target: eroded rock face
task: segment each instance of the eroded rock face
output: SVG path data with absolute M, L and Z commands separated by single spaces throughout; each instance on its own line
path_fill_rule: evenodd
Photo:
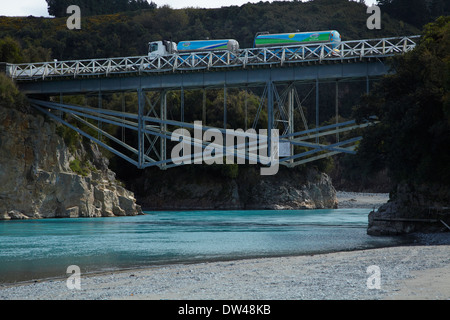
M 251 209 L 274 209 L 278 210 L 285 209 L 313 209 L 336 208 L 338 203 L 335 190 L 328 175 L 313 169 L 309 169 L 306 173 L 301 173 L 293 171 L 279 172 L 279 175 L 264 178 L 258 181 L 258 183 L 251 185 L 247 192 L 246 208 Z
M 142 213 L 140 206 L 136 205 L 134 194 L 122 187 L 115 178 L 115 174 L 109 170 L 107 160 L 102 156 L 95 144 L 89 142 L 83 143 L 79 140 L 71 152 L 62 137 L 55 133 L 56 123 L 45 121 L 41 115 L 26 114 L 12 109 L 0 107 L 0 219 L 19 219 L 65 217 L 69 218 L 78 217 L 90 217 L 136 215 Z M 71 170 L 70 163 L 77 159 L 90 168 L 82 175 Z
M 276 175 L 263 177 L 259 175 L 259 169 L 239 168 L 239 176 L 233 179 L 214 176 L 210 174 L 202 176 L 197 173 L 194 179 L 188 172 L 181 170 L 168 172 L 164 179 L 160 179 L 152 174 L 138 178 L 134 189 L 143 207 L 149 210 L 190 210 L 194 209 L 205 210 L 252 210 L 311 209 L 336 208 L 338 203 L 335 190 L 329 177 L 325 174 L 312 169 L 301 173 L 294 170 L 281 170 Z
M 398 185 L 395 194 L 389 202 L 381 206 L 378 210 L 372 211 L 369 215 L 369 220 L 367 232 L 370 235 L 401 235 L 415 232 L 430 233 L 448 231 L 445 224 L 450 225 L 450 189 L 445 186 L 429 185 L 413 186 L 405 184 Z

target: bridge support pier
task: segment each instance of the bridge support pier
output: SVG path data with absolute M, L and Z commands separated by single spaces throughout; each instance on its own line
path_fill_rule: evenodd
M 269 158 L 272 157 L 272 137 L 271 133 L 274 126 L 274 114 L 273 116 L 274 108 L 274 86 L 272 81 L 267 82 L 268 90 L 268 98 L 267 109 L 268 117 L 267 138 L 267 142 L 268 140 L 267 147 L 267 155 Z
M 101 91 L 99 91 L 98 96 L 98 107 L 101 111 L 102 107 L 102 102 L 103 104 L 102 97 L 103 99 Z M 101 140 L 102 140 L 102 136 L 101 132 L 102 128 L 102 122 L 100 121 L 98 121 L 98 127 L 100 130 L 98 132 L 98 139 Z
M 288 93 L 288 118 L 289 124 L 288 122 L 289 127 L 288 134 L 289 134 L 290 148 L 289 156 L 292 156 L 294 153 L 294 146 L 292 143 L 293 138 L 292 134 L 294 133 L 294 108 L 295 108 L 294 104 L 294 100 L 295 88 L 291 86 Z M 289 160 L 290 165 L 291 164 L 293 163 L 293 159 Z
M 166 134 L 167 132 L 167 92 L 168 91 L 164 90 L 160 93 L 160 101 L 161 105 L 160 112 L 160 117 L 162 121 L 160 125 L 160 133 L 162 134 Z M 159 138 L 160 142 L 160 160 L 163 161 L 160 166 L 161 169 L 165 169 L 166 163 L 164 162 L 167 158 L 166 154 L 167 150 L 167 139 L 161 137 Z
M 319 128 L 319 91 L 319 81 L 320 80 L 316 79 L 315 88 L 316 86 L 315 109 L 315 114 L 316 120 L 315 122 L 316 128 Z M 316 144 L 320 143 L 319 142 L 319 138 L 317 135 L 316 140 Z
M 202 121 L 203 125 L 206 125 L 206 88 L 203 88 L 203 92 L 202 109 Z
M 247 131 L 248 127 L 248 93 L 247 88 L 245 88 L 244 93 L 245 98 L 244 105 L 244 130 Z
M 125 113 L 126 109 L 125 93 L 123 91 L 121 94 L 122 112 L 123 113 Z M 125 142 L 125 127 L 121 127 L 121 139 L 124 144 Z M 122 117 L 122 121 L 126 120 L 124 119 L 126 118 Z
M 143 90 L 140 87 L 137 92 L 138 96 L 138 150 L 137 148 L 138 154 L 138 168 L 141 169 L 144 167 L 144 133 L 143 129 L 145 124 L 145 121 L 143 120 L 144 110 L 144 105 L 145 103 Z
M 183 122 L 184 122 L 184 89 L 185 88 L 181 87 L 180 94 L 180 119 L 181 117 L 180 121 Z
M 223 128 L 226 129 L 227 129 L 227 88 L 225 84 L 223 89 L 224 95 L 224 107 L 223 124 Z
M 338 125 L 339 121 L 339 84 L 337 79 L 335 82 L 335 109 L 336 125 Z M 336 132 L 336 142 L 339 142 L 339 132 Z

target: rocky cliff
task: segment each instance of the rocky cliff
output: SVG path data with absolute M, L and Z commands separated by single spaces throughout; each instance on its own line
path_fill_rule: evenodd
M 281 168 L 277 175 L 271 176 L 260 176 L 257 166 L 239 166 L 239 172 L 235 177 L 225 176 L 219 171 L 211 170 L 194 165 L 190 168 L 182 167 L 160 172 L 155 170 L 149 171 L 136 178 L 131 187 L 143 208 L 147 210 L 189 210 L 193 209 L 206 210 L 283 209 L 304 209 L 337 208 L 336 192 L 328 176 L 312 168 L 301 172 L 295 169 Z
M 387 203 L 383 205 L 376 211 L 372 211 L 369 215 L 369 222 L 367 232 L 370 235 L 398 235 L 419 232 L 425 233 L 449 231 L 445 224 L 450 225 L 450 189 L 448 186 L 428 185 L 413 186 L 406 184 L 397 185 L 396 193 L 391 194 L 391 200 Z
M 134 194 L 120 185 L 113 172 L 109 170 L 107 161 L 100 153 L 96 145 L 90 142 L 83 141 L 79 136 L 75 135 L 68 146 L 64 138 L 67 129 L 45 119 L 39 114 L 26 113 L 9 108 L 0 107 L 0 219 L 52 218 L 57 217 L 93 217 L 135 215 L 142 213 L 140 206 L 136 205 Z

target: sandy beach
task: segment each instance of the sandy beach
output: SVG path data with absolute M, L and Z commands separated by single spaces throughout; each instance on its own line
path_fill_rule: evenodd
M 450 299 L 450 232 L 431 235 L 416 235 L 415 245 L 313 255 L 281 257 L 187 264 L 179 264 L 91 275 L 87 274 L 80 274 L 80 290 L 67 288 L 67 278 L 33 282 L 9 286 L 0 286 L 0 300 L 125 300 L 129 299 L 144 300 L 313 300 L 379 300 L 408 299 L 445 300 Z M 378 206 L 386 201 L 386 195 L 340 193 L 339 197 L 346 200 L 345 205 L 350 207 L 363 205 Z

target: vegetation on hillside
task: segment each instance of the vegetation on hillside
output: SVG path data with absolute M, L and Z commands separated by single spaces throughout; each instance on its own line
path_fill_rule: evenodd
M 67 14 L 67 8 L 72 5 L 77 5 L 85 16 L 108 14 L 146 9 L 151 9 L 156 8 L 156 4 L 152 2 L 149 3 L 147 0 L 46 0 L 49 14 L 56 17 L 65 17 Z
M 337 29 L 341 34 L 343 40 L 362 39 L 417 34 L 419 29 L 395 19 L 384 13 L 382 13 L 382 30 L 370 30 L 365 26 L 368 15 L 364 4 L 346 0 L 317 0 L 305 2 L 297 1 L 283 1 L 250 3 L 240 6 L 232 6 L 215 9 L 202 9 L 196 8 L 172 9 L 168 6 L 124 12 L 102 11 L 111 6 L 100 6 L 95 0 L 95 6 L 90 6 L 85 10 L 82 3 L 92 3 L 93 0 L 68 1 L 72 4 L 80 2 L 82 19 L 81 30 L 68 30 L 66 24 L 69 14 L 56 15 L 62 18 L 12 17 L 0 17 L 0 39 L 10 37 L 18 41 L 23 50 L 31 50 L 36 53 L 43 51 L 40 57 L 33 56 L 33 60 L 40 59 L 44 61 L 54 59 L 63 60 L 142 55 L 147 54 L 147 45 L 149 41 L 165 39 L 177 42 L 183 40 L 232 38 L 239 41 L 241 48 L 252 47 L 255 34 L 262 31 L 277 32 L 286 32 Z M 52 0 L 58 3 L 66 0 Z M 30 60 L 24 57 L 23 62 Z M 94 7 L 98 11 L 92 11 Z
M 436 19 L 441 16 L 450 15 L 450 2 L 447 0 L 378 0 L 377 3 L 381 10 L 394 18 L 420 28 L 425 24 Z

